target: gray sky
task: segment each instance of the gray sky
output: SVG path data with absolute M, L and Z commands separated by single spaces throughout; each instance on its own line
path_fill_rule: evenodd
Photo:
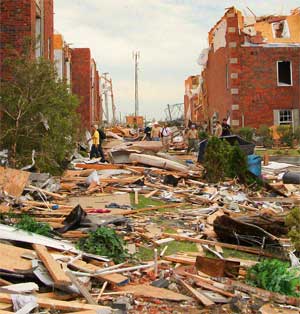
M 225 8 L 233 5 L 248 14 L 245 10 L 247 6 L 257 15 L 272 14 L 289 14 L 290 10 L 299 6 L 298 0 L 167 0 L 55 0 L 55 30 L 63 35 L 66 42 L 73 43 L 72 47 L 90 47 L 93 57 L 96 61 L 100 72 L 109 72 L 113 80 L 115 99 L 118 115 L 120 111 L 123 116 L 134 112 L 134 65 L 132 57 L 132 50 L 139 50 L 141 56 L 140 60 L 139 83 L 140 114 L 146 115 L 147 119 L 156 119 L 165 118 L 164 110 L 167 103 L 171 104 L 183 102 L 184 88 L 184 79 L 190 75 L 199 74 L 200 68 L 197 64 L 197 58 L 202 49 L 207 46 L 207 34 L 211 27 L 223 16 Z

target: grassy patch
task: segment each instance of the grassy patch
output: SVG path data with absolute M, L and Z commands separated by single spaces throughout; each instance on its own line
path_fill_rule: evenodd
M 165 246 L 169 246 L 168 247 L 164 255 L 166 255 L 165 256 L 174 254 L 180 252 L 198 252 L 197 247 L 195 243 L 177 241 L 173 241 L 168 243 L 167 243 L 158 247 L 157 246 L 158 251 L 158 255 L 163 250 Z M 139 247 L 137 255 L 138 258 L 142 260 L 153 260 L 154 256 L 154 247 L 149 248 L 145 247 Z
M 165 204 L 164 202 L 150 199 L 143 197 L 145 196 L 139 195 L 139 203 L 136 205 L 134 201 L 135 201 L 135 197 L 133 193 L 131 193 L 130 196 L 131 203 L 134 208 L 137 209 L 145 208 L 151 206 L 161 206 Z
M 276 149 L 272 149 L 260 150 L 256 150 L 255 153 L 260 156 L 262 156 L 267 153 L 270 156 L 300 156 L 300 149 L 282 149 L 278 148 Z
M 171 227 L 165 227 L 164 229 L 164 233 L 176 234 L 177 233 L 176 229 L 175 229 Z

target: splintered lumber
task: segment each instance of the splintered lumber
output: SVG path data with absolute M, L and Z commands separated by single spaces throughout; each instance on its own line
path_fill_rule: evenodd
M 29 188 L 40 192 L 44 194 L 48 195 L 54 198 L 55 199 L 63 200 L 67 197 L 64 195 L 63 195 L 51 192 L 32 185 L 29 185 Z
M 158 206 L 150 207 L 143 208 L 135 210 L 128 210 L 128 211 L 121 214 L 125 215 L 136 214 L 141 212 L 157 210 L 159 209 L 172 208 L 184 206 L 186 205 L 183 203 L 176 203 L 174 204 L 167 204 Z
M 29 179 L 30 173 L 30 172 L 23 171 L 15 169 L 0 167 L 0 191 L 1 191 L 5 192 L 15 197 L 20 197 Z
M 193 278 L 195 281 L 195 285 L 196 285 L 205 289 L 213 291 L 228 297 L 233 297 L 236 295 L 228 291 L 226 291 L 213 285 L 214 283 L 212 280 L 204 280 L 202 277 L 185 272 L 183 274 L 187 277 Z M 214 284 L 217 284 L 222 285 L 218 283 L 217 283 Z
M 261 249 L 250 247 L 219 242 L 217 241 L 207 240 L 194 238 L 167 233 L 163 233 L 164 238 L 165 237 L 171 237 L 179 241 L 184 241 L 198 243 L 210 245 L 217 245 L 221 247 L 229 248 L 230 249 L 242 251 L 258 255 L 269 257 L 275 257 L 274 255 Z
M 181 294 L 172 291 L 167 289 L 155 287 L 150 285 L 144 284 L 140 284 L 142 285 L 132 285 L 120 288 L 120 291 L 128 293 L 131 293 L 136 296 L 153 298 L 174 301 L 186 301 L 191 300 L 191 298 Z
M 113 312 L 111 308 L 109 307 L 97 305 L 87 304 L 77 302 L 73 301 L 66 301 L 54 300 L 49 298 L 45 298 L 38 296 L 37 297 L 37 302 L 39 306 L 39 307 L 48 309 L 70 311 L 92 310 L 97 311 L 98 314 L 112 314 Z M 11 304 L 12 303 L 11 296 L 10 294 L 2 293 L 0 293 L 0 302 Z
M 159 168 L 171 170 L 178 171 L 186 173 L 189 172 L 189 168 L 177 162 L 155 156 L 152 156 L 144 154 L 139 154 L 134 153 L 130 154 L 129 159 L 132 162 L 136 162 L 147 165 L 152 166 Z
M 96 302 L 91 295 L 86 287 L 82 285 L 76 277 L 77 276 L 73 275 L 71 271 L 67 271 L 66 273 L 67 275 L 71 280 L 73 284 L 77 287 L 80 292 L 85 298 L 89 304 L 94 304 L 94 305 L 98 304 Z
M 65 273 L 60 266 L 60 264 L 54 259 L 45 246 L 37 244 L 33 244 L 33 246 L 38 256 L 42 261 L 45 266 L 49 272 L 51 276 L 54 281 L 55 285 L 60 286 L 70 285 L 73 283 L 70 279 Z
M 215 305 L 216 304 L 204 295 L 186 283 L 182 280 L 180 279 L 179 281 L 181 284 L 183 286 L 199 301 L 205 306 L 207 306 L 207 307 Z
M 259 288 L 248 285 L 239 281 L 234 280 L 227 278 L 223 278 L 222 277 L 221 282 L 226 284 L 240 291 L 251 294 L 251 295 L 255 294 L 258 297 L 264 300 L 266 299 L 275 301 L 276 302 L 282 304 L 286 304 L 300 307 L 300 299 L 299 297 L 295 297 L 284 295 L 274 292 L 269 291 Z

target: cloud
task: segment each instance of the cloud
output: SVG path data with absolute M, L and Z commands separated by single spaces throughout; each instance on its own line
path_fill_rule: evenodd
M 140 113 L 145 114 L 150 118 L 165 118 L 164 111 L 166 104 L 170 104 L 183 102 L 184 86 L 184 81 L 187 76 L 199 73 L 200 69 L 196 62 L 199 53 L 207 44 L 207 34 L 210 29 L 224 13 L 225 8 L 234 5 L 247 11 L 247 6 L 258 15 L 277 13 L 278 14 L 288 14 L 291 9 L 298 6 L 297 0 L 284 1 L 280 0 L 265 1 L 257 0 L 238 0 L 234 1 L 206 0 L 112 0 L 108 1 L 100 0 L 55 0 L 55 29 L 62 34 L 67 42 L 72 43 L 74 47 L 89 47 L 96 62 L 101 72 L 109 72 L 113 80 L 115 99 L 117 110 L 124 114 L 134 112 L 134 66 L 132 56 L 132 50 L 139 50 L 141 55 L 139 69 L 140 85 Z

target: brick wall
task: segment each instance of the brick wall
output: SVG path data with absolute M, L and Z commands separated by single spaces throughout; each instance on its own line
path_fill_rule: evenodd
M 78 96 L 80 100 L 80 105 L 78 111 L 81 117 L 81 124 L 83 129 L 85 128 L 89 129 L 92 123 L 91 92 L 91 53 L 89 48 L 76 48 L 72 50 L 72 92 Z
M 53 6 L 53 0 L 44 0 L 44 57 L 53 61 L 54 56 L 53 43 L 54 26 L 53 19 L 54 21 L 53 15 L 54 17 Z
M 26 38 L 31 38 L 34 36 L 35 16 L 35 0 L 21 0 L 17 1 L 7 0 L 1 0 L 0 5 L 0 18 L 1 22 L 0 35 L 0 73 L 2 78 L 3 72 L 3 60 L 9 56 L 18 54 L 22 53 L 24 46 Z
M 3 69 L 3 60 L 10 55 L 20 55 L 24 50 L 24 45 L 27 39 L 35 40 L 36 10 L 36 5 L 35 0 L 0 0 L 0 18 L 1 22 L 0 35 L 0 76 L 4 76 Z M 43 45 L 45 57 L 53 60 L 53 0 L 44 0 L 44 40 Z M 34 56 L 34 48 L 31 55 Z M 47 48 L 49 43 L 49 49 Z
M 240 48 L 240 53 L 242 65 L 242 72 L 239 80 L 240 88 L 239 100 L 240 106 L 239 115 L 244 114 L 245 125 L 255 127 L 259 127 L 260 124 L 272 125 L 274 123 L 273 110 L 280 109 L 300 109 L 300 76 L 299 72 L 300 66 L 300 48 L 294 47 L 270 48 L 245 48 Z M 292 64 L 292 86 L 277 86 L 277 61 L 290 61 Z

